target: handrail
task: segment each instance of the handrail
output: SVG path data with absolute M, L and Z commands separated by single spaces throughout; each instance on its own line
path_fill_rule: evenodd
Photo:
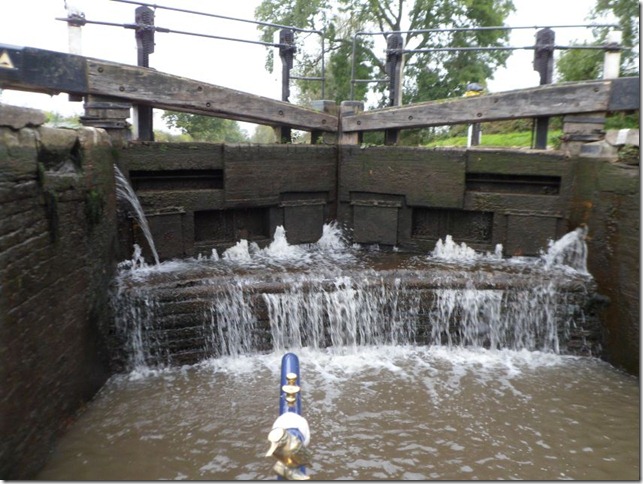
M 345 133 L 393 129 L 416 128 L 497 120 L 603 112 L 633 111 L 640 108 L 640 88 L 638 76 L 605 80 L 553 84 L 474 97 L 441 100 L 387 108 L 338 116 L 251 94 L 176 76 L 151 69 L 88 58 L 82 56 L 38 49 L 0 44 L 0 88 L 55 94 L 62 92 L 71 94 L 101 96 L 112 101 L 139 103 L 159 108 L 263 124 L 289 126 L 302 130 Z
M 552 29 L 573 28 L 620 28 L 617 24 L 605 23 L 607 24 L 570 24 L 546 26 L 492 26 L 470 27 L 436 28 L 408 30 L 399 30 L 379 32 L 365 31 L 360 31 L 355 33 L 352 40 L 351 71 L 350 100 L 354 100 L 354 86 L 358 83 L 375 83 L 388 82 L 390 79 L 374 79 L 372 80 L 355 78 L 356 65 L 356 44 L 358 36 L 377 36 L 381 35 L 385 37 L 394 34 L 428 34 L 450 32 L 509 30 L 539 29 L 546 28 Z M 403 53 L 424 53 L 433 51 L 472 50 L 517 50 L 536 49 L 536 46 L 517 47 L 505 46 L 490 47 L 466 48 L 446 48 L 424 49 L 387 49 L 386 52 Z M 588 48 L 582 46 L 554 46 L 555 49 L 577 49 Z M 598 47 L 603 49 L 606 47 Z
M 322 75 L 318 77 L 300 77 L 290 76 L 290 79 L 313 81 L 321 81 L 321 98 L 324 99 L 326 78 L 325 71 L 325 32 L 322 30 L 299 28 L 294 26 L 228 16 L 224 15 L 197 11 L 175 7 L 161 5 L 133 0 L 111 0 L 117 2 L 131 4 L 159 9 L 210 17 L 239 22 L 249 23 L 256 25 L 289 30 L 293 32 L 315 34 L 320 35 L 321 53 L 321 67 Z M 222 37 L 204 35 L 196 34 L 192 34 L 216 39 L 243 42 L 275 47 L 291 47 L 287 44 L 283 44 Z M 174 31 L 174 33 L 188 34 L 190 33 Z

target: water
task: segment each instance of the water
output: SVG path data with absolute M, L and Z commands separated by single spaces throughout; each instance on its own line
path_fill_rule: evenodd
M 128 180 L 116 165 L 114 165 L 116 186 L 116 192 L 117 198 L 126 201 L 132 208 L 134 216 L 142 230 L 148 244 L 153 255 L 156 265 L 159 265 L 159 258 L 147 220 L 138 198 Z M 135 259 L 143 260 L 140 248 L 135 248 Z
M 307 347 L 319 349 L 329 346 L 357 348 L 372 345 L 420 344 L 537 350 L 551 352 L 600 353 L 596 316 L 587 309 L 595 286 L 582 257 L 563 256 L 584 245 L 583 234 L 571 232 L 540 258 L 502 258 L 502 246 L 498 246 L 493 254 L 480 254 L 448 237 L 428 256 L 384 252 L 347 246 L 336 225 L 327 225 L 319 243 L 297 246 L 288 245 L 284 229 L 278 226 L 272 243 L 263 249 L 243 239 L 222 254 L 181 261 L 168 261 L 150 268 L 136 257 L 122 264 L 115 292 L 117 328 L 126 350 L 124 366 L 129 369 L 145 366 L 161 367 L 194 362 L 209 357 L 255 353 L 270 350 L 282 351 Z M 584 335 L 595 334 L 590 342 Z
M 255 480 L 272 479 L 273 460 L 265 457 L 267 435 L 277 417 L 281 358 L 285 351 L 296 350 L 301 366 L 303 413 L 311 426 L 313 463 L 308 470 L 313 479 L 375 480 L 554 479 L 605 480 L 640 479 L 639 382 L 597 358 L 565 355 L 574 328 L 586 322 L 583 302 L 594 288 L 586 267 L 583 230 L 556 240 L 540 258 L 501 259 L 502 247 L 491 254 L 478 254 L 448 238 L 429 255 L 412 256 L 350 246 L 343 242 L 336 226 L 327 226 L 318 244 L 290 247 L 281 229 L 270 246 L 263 249 L 243 241 L 227 252 L 149 266 L 137 256 L 123 264 L 114 291 L 129 371 L 113 376 L 60 442 L 38 478 L 50 480 L 121 480 L 156 479 Z M 193 365 L 180 364 L 180 345 L 186 341 L 209 357 Z
M 639 479 L 639 386 L 637 380 L 596 359 L 537 352 L 436 347 L 386 346 L 347 350 L 300 350 L 303 414 L 310 424 L 313 465 L 307 470 L 313 479 L 479 480 L 508 479 L 547 480 L 563 479 L 598 480 Z M 254 480 L 275 479 L 271 472 L 273 460 L 263 456 L 268 448 L 267 435 L 278 412 L 280 352 L 261 355 L 217 358 L 188 367 L 115 375 L 64 437 L 38 478 L 49 480 L 150 480 L 161 479 Z

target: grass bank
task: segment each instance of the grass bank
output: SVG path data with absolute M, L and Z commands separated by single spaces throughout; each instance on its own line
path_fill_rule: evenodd
M 507 133 L 501 133 L 485 134 L 483 130 L 481 137 L 481 141 L 480 146 L 487 147 L 504 147 L 508 148 L 515 147 L 531 147 L 532 143 L 532 131 L 526 131 Z M 467 136 L 458 136 L 449 138 L 435 140 L 425 145 L 428 147 L 467 147 Z M 558 146 L 560 142 L 561 130 L 553 130 L 548 133 L 548 139 L 547 148 L 554 148 Z

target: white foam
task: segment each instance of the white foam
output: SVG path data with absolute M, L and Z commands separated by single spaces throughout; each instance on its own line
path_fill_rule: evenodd
M 446 235 L 444 242 L 440 238 L 432 252 L 431 251 L 430 257 L 451 262 L 463 262 L 463 263 L 482 260 L 502 260 L 502 254 L 503 248 L 502 244 L 497 244 L 493 254 L 489 253 L 481 253 L 476 251 L 468 246 L 463 242 L 459 244 L 454 241 L 452 235 Z
M 335 221 L 328 224 L 324 224 L 322 235 L 316 244 L 320 249 L 333 252 L 341 251 L 346 251 L 348 247 L 343 238 L 343 234 L 341 229 Z
M 260 252 L 261 255 L 272 259 L 281 260 L 299 260 L 307 257 L 307 252 L 304 247 L 295 245 L 290 245 L 287 240 L 286 236 L 286 232 L 283 226 L 277 226 L 271 244 Z
M 248 242 L 245 238 L 236 243 L 233 247 L 228 248 L 227 250 L 223 252 L 223 259 L 227 260 L 240 261 L 251 261 L 252 259 L 250 253 Z
M 585 224 L 566 234 L 557 241 L 549 241 L 547 253 L 541 253 L 541 259 L 544 261 L 546 269 L 551 269 L 555 267 L 571 269 L 582 274 L 588 274 L 587 269 L 587 246 L 585 241 L 589 228 Z

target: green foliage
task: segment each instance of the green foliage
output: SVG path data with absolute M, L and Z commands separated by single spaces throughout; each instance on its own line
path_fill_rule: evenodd
M 640 123 L 640 112 L 638 111 L 634 113 L 627 113 L 621 112 L 617 113 L 613 113 L 606 118 L 605 129 L 639 129 Z
M 169 127 L 179 129 L 185 134 L 189 135 L 191 140 L 195 141 L 221 143 L 225 142 L 232 143 L 244 142 L 248 140 L 244 131 L 242 131 L 237 122 L 229 120 L 193 114 L 165 111 L 162 116 L 166 123 Z
M 631 145 L 627 145 L 620 148 L 618 152 L 618 158 L 620 162 L 629 164 L 634 165 L 639 165 L 640 161 L 640 147 Z
M 154 140 L 157 142 L 172 142 L 176 143 L 183 142 L 189 142 L 193 140 L 193 139 L 189 134 L 185 133 L 174 134 L 167 131 L 154 130 Z
M 454 27 L 478 27 L 502 25 L 508 15 L 514 8 L 512 0 L 337 0 L 285 0 L 278 2 L 263 0 L 255 13 L 257 20 L 283 25 L 323 31 L 327 53 L 326 72 L 327 79 L 325 99 L 333 99 L 338 102 L 350 99 L 353 41 L 356 32 L 382 32 L 385 39 L 390 31 L 449 28 Z M 508 51 L 477 51 L 405 53 L 403 102 L 408 103 L 463 95 L 467 82 L 483 83 L 492 76 L 497 67 L 504 64 L 509 55 Z M 405 49 L 425 49 L 433 47 L 502 46 L 508 37 L 508 31 L 479 30 L 464 32 L 405 33 L 403 39 Z M 387 77 L 381 36 L 357 36 L 355 44 L 355 79 L 381 79 Z M 354 100 L 378 99 L 379 106 L 388 104 L 388 86 L 384 83 L 359 83 L 354 86 Z M 298 76 L 321 76 L 321 53 L 298 53 L 294 74 Z M 307 81 L 297 81 L 300 100 L 321 98 L 320 84 Z M 271 43 L 276 28 L 262 26 L 263 40 Z M 272 59 L 268 58 L 267 66 L 272 69 Z M 296 33 L 297 40 L 305 36 L 300 33 Z
M 604 52 L 600 50 L 566 50 L 559 58 L 556 64 L 560 80 L 569 82 L 572 81 L 592 80 L 600 78 L 602 64 L 604 56 Z M 578 45 L 588 45 L 586 42 Z
M 50 126 L 54 127 L 77 128 L 81 126 L 80 120 L 78 115 L 69 116 L 65 116 L 60 113 L 56 112 L 45 112 L 45 123 Z
M 510 147 L 514 148 L 527 147 L 531 147 L 532 143 L 532 131 L 526 131 L 510 133 L 488 134 L 483 131 L 481 138 L 481 142 L 480 146 L 489 147 Z M 427 144 L 428 147 L 466 147 L 467 143 L 466 133 L 464 136 L 452 137 L 433 141 Z M 548 147 L 554 147 L 558 146 L 562 131 L 558 130 L 550 130 L 548 134 Z
M 251 138 L 251 142 L 255 143 L 266 144 L 276 143 L 276 136 L 275 131 L 272 127 L 263 125 L 258 125 L 255 129 L 255 131 Z
M 598 0 L 590 16 L 590 20 L 597 24 L 610 19 L 610 14 L 615 17 L 622 33 L 622 44 L 623 48 L 621 60 L 621 76 L 637 75 L 639 70 L 638 61 L 639 27 L 639 0 Z M 556 64 L 560 81 L 576 81 L 597 79 L 601 77 L 604 58 L 604 50 L 567 50 L 561 54 Z M 605 44 L 610 29 L 606 27 L 594 28 L 595 41 L 591 43 L 576 43 L 580 46 L 589 45 L 601 46 Z

